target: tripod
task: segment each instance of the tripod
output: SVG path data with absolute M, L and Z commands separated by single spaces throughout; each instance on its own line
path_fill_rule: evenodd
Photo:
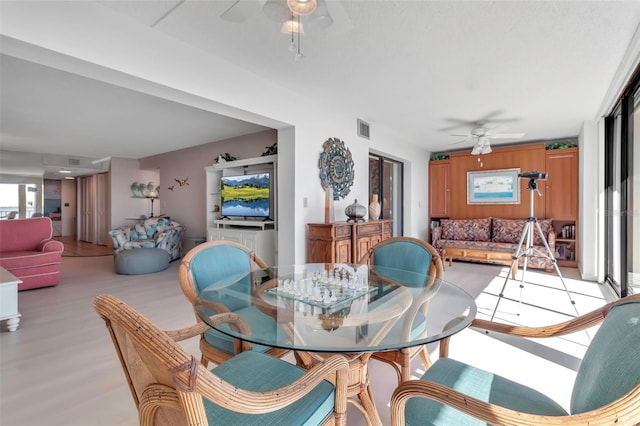
M 520 258 L 524 258 L 518 306 L 518 316 L 520 311 L 520 307 L 522 303 L 522 293 L 524 286 L 524 278 L 526 274 L 528 261 L 529 257 L 545 257 L 551 261 L 558 276 L 578 316 L 578 312 L 574 302 L 566 286 L 556 260 L 541 229 L 537 219 L 534 215 L 534 199 L 533 192 L 537 191 L 539 195 L 542 195 L 537 188 L 536 178 L 530 179 L 527 187 L 530 191 L 530 214 L 522 233 L 517 249 L 501 290 L 491 318 L 493 320 L 497 311 L 500 302 L 504 295 L 505 288 L 514 268 L 519 262 Z M 534 226 L 538 234 L 546 249 L 547 254 L 542 256 L 533 254 L 534 230 Z M 526 248 L 523 247 L 526 240 Z

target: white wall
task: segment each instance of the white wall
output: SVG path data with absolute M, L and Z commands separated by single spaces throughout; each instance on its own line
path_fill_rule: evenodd
M 61 179 L 61 210 L 62 214 L 61 218 L 62 224 L 62 236 L 76 237 L 77 226 L 77 205 L 76 184 L 76 180 Z
M 306 223 L 322 221 L 324 196 L 321 190 L 317 164 L 323 141 L 330 137 L 343 139 L 352 153 L 355 165 L 355 180 L 350 196 L 336 203 L 336 220 L 344 219 L 344 207 L 358 197 L 362 202 L 368 198 L 368 152 L 372 149 L 405 162 L 405 235 L 427 238 L 427 164 L 429 153 L 416 147 L 393 132 L 364 117 L 371 125 L 371 141 L 356 137 L 356 122 L 358 111 L 339 110 L 336 103 L 314 102 L 297 93 L 289 92 L 257 75 L 190 47 L 155 30 L 121 17 L 96 3 L 74 2 L 50 4 L 46 2 L 4 2 L 0 19 L 1 42 L 5 53 L 28 60 L 180 102 L 206 110 L 257 123 L 285 131 L 279 136 L 280 196 L 279 213 L 279 260 L 284 263 L 303 262 L 306 257 Z M 113 223 L 130 212 L 117 212 L 112 204 Z M 304 197 L 308 199 L 308 208 L 301 208 Z
M 109 175 L 110 197 L 110 224 L 108 224 L 108 229 L 114 229 L 121 226 L 128 225 L 132 225 L 134 222 L 125 218 L 135 218 L 144 215 L 149 215 L 151 207 L 148 199 L 131 197 L 133 194 L 130 188 L 133 182 L 153 182 L 159 186 L 160 178 L 158 170 L 145 170 L 140 168 L 138 160 L 117 158 L 111 158 Z M 156 201 L 154 204 L 154 214 L 157 215 L 161 213 L 161 203 Z
M 578 256 L 579 268 L 583 279 L 595 281 L 602 281 L 604 277 L 600 260 L 602 249 L 604 245 L 603 215 L 604 191 L 604 159 L 600 152 L 603 145 L 599 138 L 598 125 L 597 121 L 589 121 L 584 123 L 578 138 L 579 150 L 579 243 L 580 251 Z

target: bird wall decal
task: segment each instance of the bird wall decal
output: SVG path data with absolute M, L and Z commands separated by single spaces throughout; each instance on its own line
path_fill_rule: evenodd
M 175 182 L 177 182 L 181 188 L 183 186 L 188 186 L 189 184 L 188 179 L 190 178 L 188 177 L 184 179 L 177 179 L 176 177 Z
M 175 190 L 174 189 L 175 185 L 173 185 L 167 188 L 171 191 Z

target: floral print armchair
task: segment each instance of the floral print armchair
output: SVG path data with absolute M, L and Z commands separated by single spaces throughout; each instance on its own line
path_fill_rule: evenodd
M 182 239 L 185 230 L 183 226 L 176 222 L 164 217 L 152 217 L 140 221 L 133 226 L 124 226 L 114 230 L 109 231 L 114 247 L 114 256 L 123 250 L 139 248 L 159 248 L 167 251 L 171 255 L 170 259 L 174 260 L 181 257 Z

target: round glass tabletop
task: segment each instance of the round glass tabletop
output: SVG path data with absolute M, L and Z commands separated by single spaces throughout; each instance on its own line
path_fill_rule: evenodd
M 195 305 L 196 312 L 203 321 L 222 333 L 260 345 L 313 352 L 362 352 L 391 350 L 434 342 L 454 334 L 467 327 L 476 315 L 476 307 L 473 297 L 453 284 L 419 273 L 372 265 L 332 264 L 322 263 L 275 267 L 238 274 L 199 286 L 203 288 Z M 235 327 L 228 324 L 217 324 L 209 317 L 229 310 L 244 320 L 246 327 Z

